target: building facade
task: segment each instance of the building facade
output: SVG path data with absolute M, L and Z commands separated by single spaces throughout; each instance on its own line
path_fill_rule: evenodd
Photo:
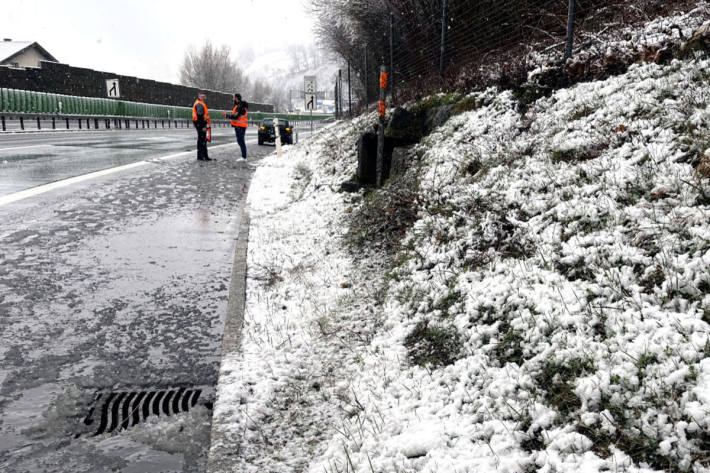
M 22 41 L 14 41 L 8 38 L 4 38 L 0 44 L 0 66 L 4 66 L 20 68 L 31 67 L 40 67 L 40 61 L 55 62 L 59 62 L 52 55 L 36 42 Z

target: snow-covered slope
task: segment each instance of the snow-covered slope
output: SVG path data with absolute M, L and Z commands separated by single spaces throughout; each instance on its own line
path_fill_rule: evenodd
M 339 184 L 352 176 L 356 167 L 354 144 L 358 135 L 376 122 L 373 114 L 327 128 L 313 139 L 288 149 L 286 156 L 267 158 L 257 171 L 250 192 L 252 226 L 243 350 L 225 357 L 214 418 L 233 429 L 238 471 L 385 472 L 499 472 L 710 471 L 710 126 L 710 59 L 699 56 L 667 65 L 638 64 L 623 75 L 562 90 L 538 101 L 522 116 L 512 93 L 489 90 L 461 100 L 478 108 L 455 116 L 407 152 L 409 169 L 380 190 L 353 194 L 339 192 Z

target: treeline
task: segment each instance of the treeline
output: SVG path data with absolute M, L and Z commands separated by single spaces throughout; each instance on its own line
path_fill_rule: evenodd
M 222 92 L 239 93 L 249 102 L 274 104 L 275 110 L 282 111 L 290 109 L 289 90 L 284 87 L 290 77 L 297 75 L 301 76 L 307 71 L 315 70 L 324 62 L 323 51 L 315 45 L 291 44 L 283 51 L 291 61 L 286 69 L 270 75 L 270 79 L 263 79 L 263 74 L 254 78 L 246 75 L 244 71 L 259 58 L 251 46 L 246 46 L 234 55 L 229 45 L 215 46 L 207 40 L 200 48 L 191 47 L 186 51 L 180 70 L 180 82 L 184 85 Z
M 475 87 L 477 82 L 486 81 L 482 70 L 494 66 L 500 68 L 512 68 L 530 51 L 556 51 L 562 59 L 567 24 L 568 0 L 448 0 L 448 7 L 445 12 L 443 0 L 311 0 L 317 23 L 317 34 L 321 42 L 351 64 L 361 78 L 365 76 L 366 61 L 368 68 L 367 83 L 373 100 L 377 86 L 377 70 L 380 64 L 390 65 L 390 23 L 393 27 L 392 48 L 395 77 L 404 94 L 426 93 L 439 88 L 445 89 Z M 576 0 L 576 23 L 579 34 L 632 24 L 667 12 L 680 4 L 690 4 L 691 0 Z M 442 59 L 442 17 L 446 25 Z M 440 77 L 441 67 L 444 73 L 444 82 Z
M 180 70 L 180 82 L 184 85 L 222 92 L 240 93 L 254 102 L 270 103 L 275 89 L 270 84 L 260 81 L 250 81 L 244 73 L 241 61 L 235 60 L 232 56 L 231 48 L 227 45 L 217 47 L 207 40 L 204 45 L 198 49 L 193 47 L 186 51 Z

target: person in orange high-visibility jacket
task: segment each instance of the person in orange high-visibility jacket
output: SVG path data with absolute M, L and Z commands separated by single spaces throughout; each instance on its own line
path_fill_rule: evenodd
M 248 124 L 248 103 L 242 100 L 242 96 L 239 94 L 234 94 L 234 107 L 231 114 L 227 114 L 223 112 L 224 116 L 231 119 L 230 123 L 235 129 L 235 131 L 237 142 L 240 148 L 243 159 L 247 159 L 247 149 L 245 141 L 245 135 Z
M 197 160 L 210 161 L 213 160 L 208 157 L 207 144 L 207 132 L 211 122 L 208 109 L 206 103 L 206 95 L 203 93 L 199 93 L 198 97 L 193 106 L 192 111 L 192 117 L 193 123 L 197 131 Z

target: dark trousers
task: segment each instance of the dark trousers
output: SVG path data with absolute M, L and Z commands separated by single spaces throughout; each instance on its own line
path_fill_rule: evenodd
M 204 158 L 208 158 L 207 143 L 206 139 L 207 135 L 206 131 L 203 131 L 203 127 L 201 127 L 196 124 L 195 126 L 197 131 L 197 158 L 200 159 Z
M 242 158 L 247 159 L 247 150 L 245 140 L 246 127 L 234 127 L 236 135 L 237 142 L 241 150 Z

